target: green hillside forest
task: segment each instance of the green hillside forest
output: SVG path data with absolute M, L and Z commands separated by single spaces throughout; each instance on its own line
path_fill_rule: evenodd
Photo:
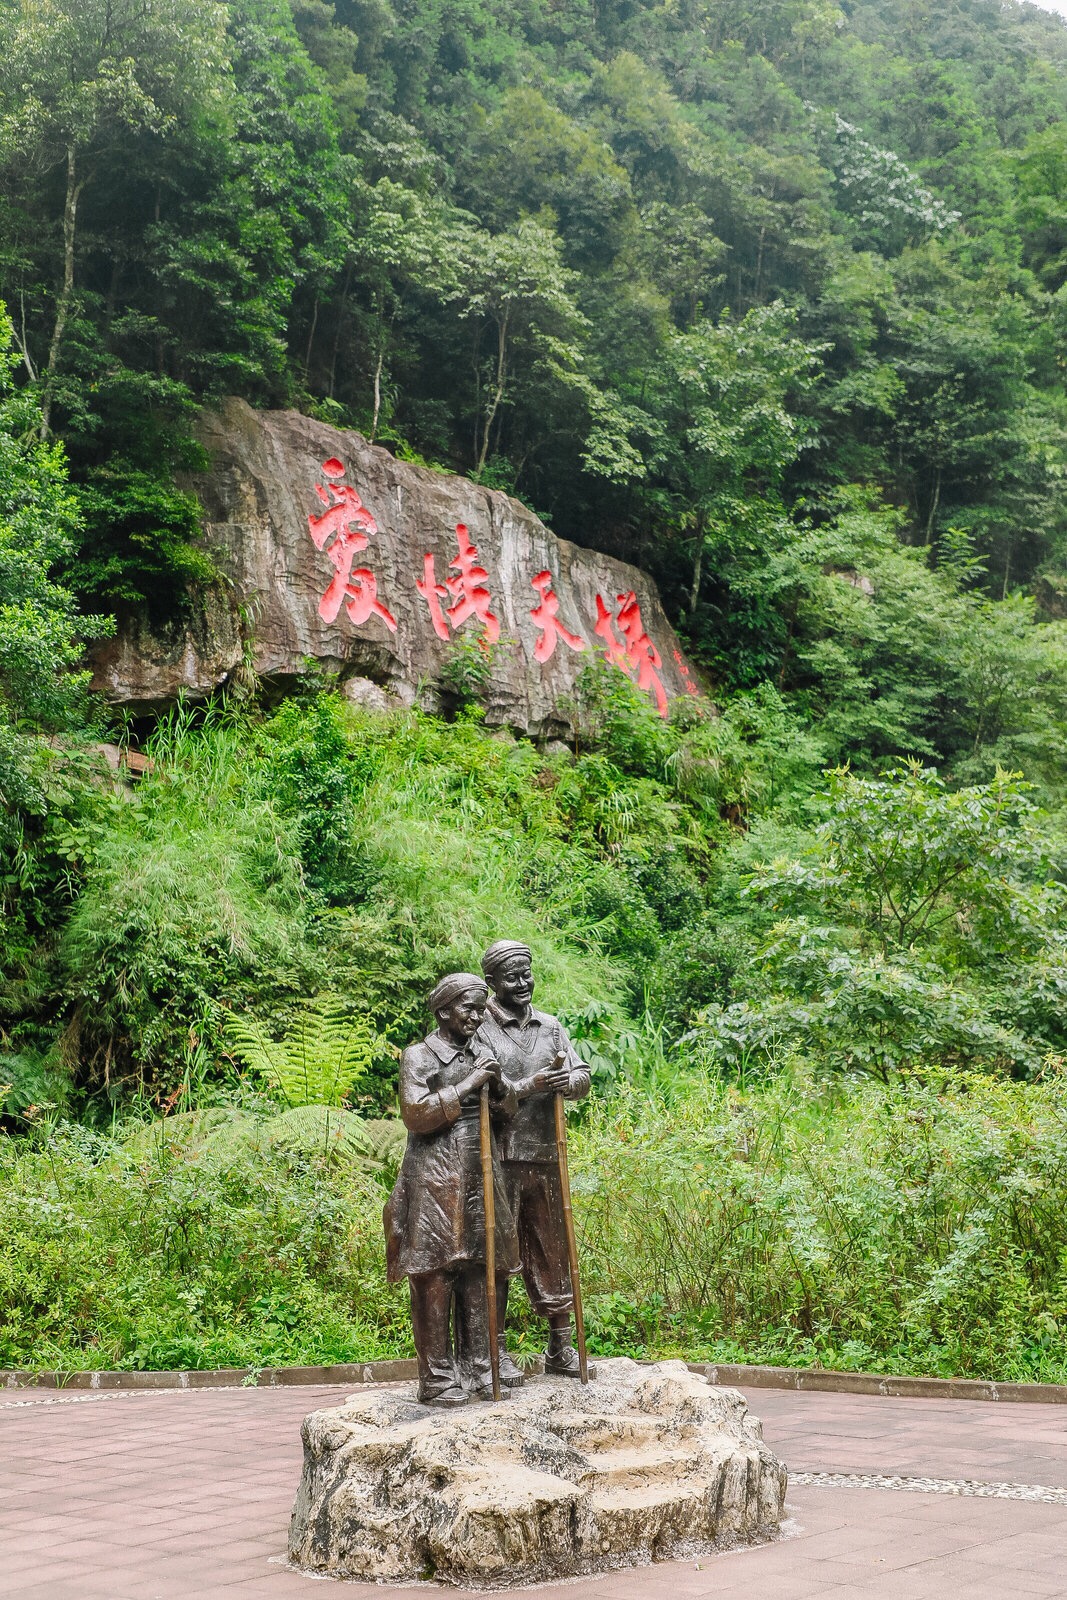
M 427 988 L 505 933 L 533 947 L 542 1004 L 562 1016 L 594 1068 L 594 1092 L 574 1116 L 572 1162 L 592 1350 L 1067 1382 L 1067 23 L 1014 0 L 90 0 L 0 0 L 0 872 L 0 1368 L 268 1366 L 410 1353 L 405 1291 L 386 1286 L 380 1216 L 403 1147 L 395 1100 L 397 1051 L 425 1029 Z M 223 394 L 357 429 L 395 454 L 517 495 L 562 536 L 646 567 L 709 691 L 661 720 L 616 672 L 589 665 L 569 708 L 569 740 L 546 745 L 485 727 L 481 676 L 457 648 L 448 716 L 355 709 L 314 664 L 286 698 L 247 666 L 212 703 L 118 712 L 89 693 L 85 650 L 131 619 L 165 631 L 217 576 L 199 537 L 197 413 Z M 517 1295 L 511 1344 L 532 1353 L 544 1337 Z

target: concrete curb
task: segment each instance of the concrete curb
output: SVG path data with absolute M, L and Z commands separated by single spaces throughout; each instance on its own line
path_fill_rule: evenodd
M 0 1371 L 0 1388 L 13 1389 L 33 1388 L 59 1390 L 114 1390 L 195 1389 L 227 1387 L 259 1387 L 357 1384 L 406 1380 L 417 1376 L 417 1363 L 412 1359 L 314 1367 L 230 1369 L 175 1371 L 98 1371 L 56 1372 Z
M 336 1385 L 404 1381 L 418 1376 L 415 1360 L 395 1360 L 313 1367 L 229 1369 L 153 1372 L 136 1371 L 58 1372 L 0 1371 L 0 1388 L 66 1390 L 135 1390 Z M 907 1398 L 1067 1405 L 1067 1385 L 1028 1383 L 996 1383 L 981 1380 L 943 1379 L 726 1364 L 690 1363 L 691 1370 L 701 1373 L 713 1383 L 729 1386 Z
M 995 1402 L 1067 1404 L 1067 1385 L 930 1378 L 725 1364 L 691 1363 L 692 1369 L 703 1373 L 712 1383 L 749 1388 L 766 1388 L 892 1397 Z

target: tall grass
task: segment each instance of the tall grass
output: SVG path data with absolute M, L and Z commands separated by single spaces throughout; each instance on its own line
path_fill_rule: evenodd
M 424 997 L 444 970 L 478 968 L 483 949 L 503 935 L 525 939 L 535 951 L 542 1003 L 577 1018 L 595 1008 L 597 1041 L 626 1032 L 623 969 L 605 952 L 605 920 L 588 910 L 583 893 L 598 861 L 567 834 L 567 810 L 554 802 L 555 771 L 526 742 L 488 737 L 475 723 L 444 725 L 413 712 L 384 716 L 351 710 L 333 696 L 309 704 L 291 702 L 270 720 L 212 710 L 198 717 L 180 707 L 148 746 L 153 765 L 134 793 L 112 800 L 86 859 L 80 893 L 56 943 L 56 967 L 68 1009 L 63 1052 L 89 1090 L 132 1086 L 165 1105 L 183 1080 L 190 1050 L 223 1066 L 229 1048 L 224 1020 L 231 1011 L 256 1017 L 267 1039 L 296 1025 L 306 997 L 327 990 L 343 995 L 354 1019 L 403 1046 L 426 1027 Z
M 600 1337 L 649 1350 L 673 1346 L 689 1355 L 753 1355 L 768 1359 L 992 1377 L 1067 1380 L 1067 1080 L 1055 1073 L 1036 1085 L 961 1074 L 938 1087 L 905 1081 L 885 1090 L 838 1081 L 831 1089 L 793 1071 L 746 1093 L 720 1080 L 690 1084 L 683 1094 L 645 1096 L 624 1087 L 576 1132 L 575 1158 L 584 1231 L 588 1302 Z

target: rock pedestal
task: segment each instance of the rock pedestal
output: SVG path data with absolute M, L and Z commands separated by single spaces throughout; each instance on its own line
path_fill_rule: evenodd
M 787 1480 L 785 1469 L 762 1441 L 761 1426 L 738 1391 L 714 1387 L 676 1361 L 644 1366 L 623 1359 L 598 1362 L 597 1376 L 586 1389 L 566 1378 L 535 1378 L 496 1405 L 475 1404 L 450 1412 L 420 1407 L 411 1390 L 355 1395 L 338 1408 L 312 1413 L 303 1424 L 304 1470 L 290 1525 L 289 1558 L 303 1570 L 348 1579 L 403 1581 L 432 1577 L 462 1587 L 501 1587 L 637 1565 L 773 1538 L 779 1529 Z

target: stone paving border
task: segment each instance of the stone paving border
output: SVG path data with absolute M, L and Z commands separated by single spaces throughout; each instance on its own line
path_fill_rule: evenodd
M 176 1371 L 89 1371 L 61 1372 L 0 1371 L 0 1389 L 19 1390 L 28 1388 L 112 1390 L 176 1390 L 239 1387 L 313 1386 L 405 1381 L 417 1376 L 417 1363 L 412 1359 L 315 1367 L 223 1369 Z
M 789 1484 L 823 1488 L 869 1489 L 1017 1500 L 1067 1506 L 1067 1489 L 1041 1485 L 965 1479 L 945 1479 L 872 1473 L 790 1472 Z
M 0 1389 L 111 1390 L 159 1390 L 245 1387 L 309 1386 L 405 1381 L 418 1376 L 415 1360 L 395 1360 L 313 1367 L 223 1369 L 179 1371 L 96 1371 L 60 1372 L 0 1371 Z M 890 1397 L 1021 1403 L 1067 1404 L 1067 1385 L 899 1376 L 734 1364 L 690 1363 L 691 1370 L 704 1374 L 711 1383 L 746 1388 L 764 1388 Z M 540 1363 L 535 1361 L 530 1370 L 540 1371 Z

